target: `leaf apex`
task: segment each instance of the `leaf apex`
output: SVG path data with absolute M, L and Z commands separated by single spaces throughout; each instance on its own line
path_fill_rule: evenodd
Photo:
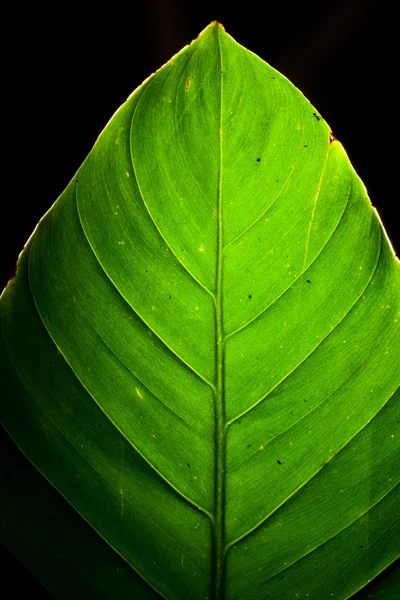
M 215 20 L 214 20 L 211 22 L 200 33 L 198 37 L 202 36 L 203 35 L 208 32 L 214 31 L 218 31 L 219 28 L 222 32 L 225 32 L 225 29 L 223 25 L 219 21 Z

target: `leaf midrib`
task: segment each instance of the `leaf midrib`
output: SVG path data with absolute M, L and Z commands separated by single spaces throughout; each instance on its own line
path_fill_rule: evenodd
M 221 26 L 217 24 L 217 40 L 219 55 L 220 81 L 220 110 L 219 133 L 219 172 L 217 196 L 217 214 L 218 218 L 217 229 L 216 283 L 215 307 L 216 353 L 216 371 L 215 394 L 215 492 L 214 519 L 213 525 L 214 533 L 213 565 L 212 597 L 216 600 L 224 598 L 225 578 L 225 513 L 226 441 L 225 412 L 225 345 L 223 315 L 223 255 L 222 188 L 223 133 L 222 129 L 223 119 L 222 113 L 223 103 L 223 68 L 220 35 Z

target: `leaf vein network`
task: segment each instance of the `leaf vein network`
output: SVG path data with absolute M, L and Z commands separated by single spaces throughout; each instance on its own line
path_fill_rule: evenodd
M 397 488 L 398 484 L 395 484 L 391 489 L 387 491 L 384 495 L 371 505 L 362 513 L 347 525 L 319 544 L 305 553 L 300 556 L 291 563 L 273 574 L 261 582 L 264 584 L 271 580 L 274 577 L 286 571 L 315 552 L 319 549 L 333 540 L 355 524 L 361 519 L 367 515 L 370 511 L 376 507 L 385 500 L 385 498 Z M 382 531 L 379 537 L 385 535 L 386 531 Z M 396 517 L 395 522 L 400 519 L 400 516 Z
M 159 226 L 153 217 L 146 202 L 138 179 L 131 148 L 130 147 L 129 153 L 135 181 L 144 207 L 147 214 L 161 239 L 173 255 L 179 264 L 197 284 L 200 287 L 215 301 L 215 294 L 196 277 L 182 261 L 164 236 Z M 132 133 L 135 115 L 135 114 L 140 103 L 139 101 L 133 112 L 131 119 L 131 124 L 130 128 Z
M 303 264 L 303 268 L 295 279 L 269 304 L 265 307 L 251 319 L 233 331 L 226 335 L 226 339 L 232 337 L 251 325 L 257 320 L 293 287 L 293 286 L 316 262 L 326 250 L 332 238 L 339 228 L 347 209 L 349 205 L 349 199 L 351 195 L 351 186 L 350 186 L 345 205 L 337 223 L 324 244 L 316 255 L 307 267 Z
M 380 244 L 380 249 L 377 255 L 375 264 L 369 279 L 357 298 L 342 317 L 335 324 L 310 352 L 290 371 L 265 394 L 258 400 L 248 408 L 237 416 L 232 418 L 227 422 L 226 426 L 229 427 L 230 425 L 250 412 L 266 399 L 269 395 L 301 366 L 310 356 L 314 354 L 329 337 L 354 309 L 359 303 L 373 279 L 375 273 L 378 267 L 381 247 Z
M 104 415 L 115 428 L 133 449 L 136 453 L 140 455 L 143 459 L 161 479 L 182 498 L 201 512 L 212 518 L 209 512 L 185 495 L 167 479 L 119 428 L 102 405 L 96 398 L 93 393 L 82 381 L 71 364 L 67 357 L 63 353 L 63 357 L 66 363 L 73 373 L 76 379 L 97 405 Z M 32 292 L 31 293 L 32 299 L 41 321 L 49 336 L 55 346 L 58 347 L 54 338 L 51 332 L 41 317 L 40 313 Z M 93 326 L 89 319 L 87 320 L 101 341 L 125 368 L 131 373 L 131 372 L 121 360 L 116 356 Z M 69 293 L 71 293 L 67 284 L 64 279 L 65 285 Z M 132 376 L 136 376 L 132 372 Z M 159 398 L 156 399 L 162 402 Z
M 214 385 L 204 376 L 200 373 L 188 362 L 173 349 L 161 336 L 155 329 L 151 327 L 144 317 L 132 305 L 125 297 L 101 262 L 86 233 L 78 209 L 78 213 L 83 233 L 94 257 L 110 283 L 112 284 L 113 288 L 145 326 L 163 345 L 171 353 L 195 375 L 213 390 L 214 390 Z
M 388 403 L 394 394 L 392 393 L 372 417 L 365 423 L 351 436 L 344 443 L 329 459 L 325 461 L 323 465 L 314 472 L 308 479 L 303 482 L 277 506 L 268 514 L 259 521 L 259 522 L 246 532 L 228 544 L 225 550 L 228 550 L 236 544 L 242 541 L 258 529 L 271 517 L 290 500 L 303 491 L 308 483 L 315 479 L 321 472 L 332 460 L 335 457 L 340 453 L 360 434 Z
M 258 217 L 248 226 L 227 244 L 225 245 L 223 250 L 237 242 L 237 241 L 251 229 L 265 216 L 275 203 L 288 185 L 292 177 L 294 171 L 299 159 L 300 153 L 302 149 L 303 145 L 304 132 L 302 132 L 302 137 L 295 160 L 290 172 L 287 178 L 283 184 L 279 191 L 270 203 Z

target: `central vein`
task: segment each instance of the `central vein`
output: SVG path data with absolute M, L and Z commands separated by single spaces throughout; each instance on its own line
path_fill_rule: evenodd
M 215 403 L 215 420 L 216 424 L 215 431 L 215 496 L 214 519 L 214 569 L 213 596 L 214 600 L 222 600 L 224 596 L 225 564 L 225 527 L 224 516 L 225 494 L 225 463 L 226 441 L 224 395 L 224 341 L 223 318 L 222 286 L 223 272 L 223 239 L 222 216 L 222 135 L 223 77 L 221 47 L 219 51 L 220 61 L 220 113 L 219 136 L 219 170 L 217 215 L 218 213 L 218 231 L 216 277 L 215 315 L 216 335 L 216 380 Z M 219 25 L 218 27 L 218 42 L 219 40 Z

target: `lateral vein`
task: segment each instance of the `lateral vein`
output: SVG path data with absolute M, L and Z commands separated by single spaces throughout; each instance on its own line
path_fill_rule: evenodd
M 200 373 L 188 362 L 173 349 L 161 336 L 155 329 L 153 329 L 140 313 L 130 303 L 125 297 L 104 267 L 96 253 L 84 229 L 78 207 L 77 209 L 78 215 L 82 231 L 92 253 L 97 262 L 110 283 L 112 284 L 113 288 L 116 292 L 130 308 L 137 317 L 145 326 L 163 345 L 169 351 L 196 376 L 213 390 L 215 389 L 213 384 L 204 376 Z M 77 193 L 75 190 L 76 198 L 76 205 L 77 203 Z
M 226 423 L 226 427 L 230 427 L 234 422 L 243 417 L 254 409 L 269 396 L 272 392 L 295 372 L 309 357 L 317 351 L 317 350 L 346 318 L 357 305 L 365 293 L 371 282 L 378 267 L 381 250 L 381 244 L 380 244 L 375 265 L 370 277 L 368 281 L 358 297 L 347 311 L 333 327 L 303 359 L 290 371 L 265 394 L 261 398 L 240 414 L 232 418 Z
M 394 393 L 391 393 L 384 403 L 370 419 L 357 431 L 338 449 L 334 455 L 324 462 L 324 464 L 313 473 L 307 480 L 303 482 L 277 506 L 250 529 L 238 537 L 227 545 L 226 550 L 228 550 L 238 543 L 249 536 L 255 531 L 259 529 L 262 525 L 291 499 L 303 491 L 307 484 L 316 478 L 321 471 L 340 453 L 351 443 L 353 439 L 357 437 L 382 410 L 394 395 Z

